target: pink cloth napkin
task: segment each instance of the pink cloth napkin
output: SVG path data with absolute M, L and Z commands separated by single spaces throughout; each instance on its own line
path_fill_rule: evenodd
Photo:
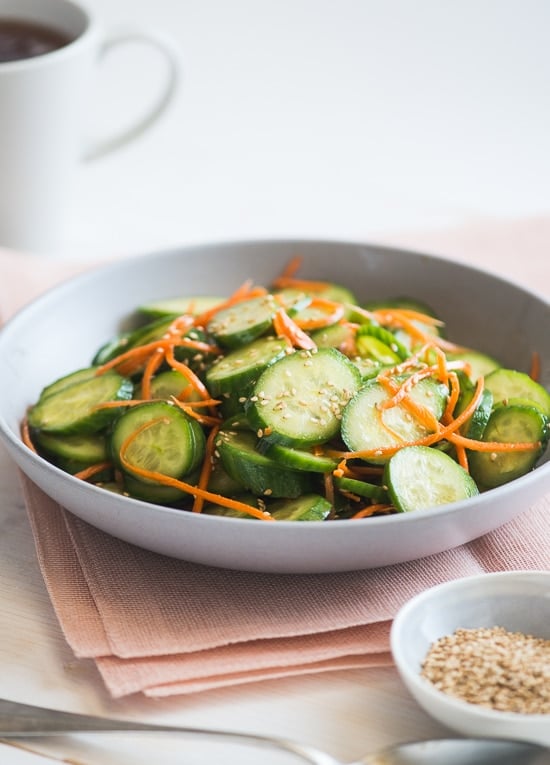
M 64 635 L 77 657 L 93 659 L 112 697 L 140 692 L 151 697 L 190 693 L 216 687 L 290 675 L 391 663 L 388 639 L 390 623 L 400 606 L 415 594 L 436 583 L 482 572 L 516 569 L 548 569 L 550 565 L 550 497 L 546 497 L 501 528 L 459 548 L 413 562 L 371 570 L 328 575 L 267 575 L 223 570 L 179 561 L 143 550 L 113 538 L 72 516 L 22 477 L 24 493 L 41 569 Z M 393 237 L 391 243 L 425 248 L 502 272 L 539 290 L 549 290 L 547 256 L 550 243 L 550 219 L 506 224 L 477 225 L 460 231 Z M 56 264 L 55 271 L 34 259 L 0 252 L 0 313 L 4 317 L 55 281 L 86 266 Z

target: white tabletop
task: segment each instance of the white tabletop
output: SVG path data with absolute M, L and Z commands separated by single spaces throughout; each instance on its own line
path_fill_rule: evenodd
M 547 43 L 550 7 L 546 0 L 294 0 L 177 0 L 88 0 L 107 28 L 131 24 L 164 31 L 180 51 L 183 75 L 177 97 L 163 119 L 134 144 L 81 168 L 60 254 L 82 258 L 144 252 L 198 241 L 279 236 L 306 236 L 364 240 L 494 218 L 505 220 L 550 212 L 550 47 Z M 0 657 L 2 697 L 78 711 L 277 734 L 316 745 L 345 761 L 392 742 L 446 733 L 418 709 L 391 668 L 337 672 L 259 683 L 156 702 L 139 698 L 111 701 L 91 662 L 75 660 L 60 631 L 39 572 L 15 470 L 0 449 Z M 50 760 L 0 743 L 0 761 L 5 765 L 68 761 L 84 765 L 125 765 L 214 762 L 217 758 L 178 757 L 176 744 L 117 738 L 106 740 L 61 740 L 31 744 L 34 750 L 52 755 Z M 136 48 L 127 59 L 114 55 L 89 105 L 95 116 L 93 130 L 107 131 L 130 117 L 162 77 L 162 67 L 152 53 Z M 224 752 L 224 763 L 244 762 Z

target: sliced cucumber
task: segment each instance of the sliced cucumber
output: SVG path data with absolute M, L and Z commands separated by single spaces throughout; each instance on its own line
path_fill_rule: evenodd
M 543 386 L 535 381 L 526 373 L 511 369 L 500 368 L 490 373 L 485 379 L 486 388 L 492 392 L 495 405 L 499 403 L 507 403 L 509 399 L 519 398 L 531 401 L 546 417 L 550 417 L 550 394 Z
M 92 365 L 99 365 L 104 364 L 121 354 L 130 349 L 160 339 L 170 327 L 171 323 L 175 316 L 169 317 L 162 317 L 146 324 L 134 330 L 122 333 L 116 337 L 109 340 L 102 346 L 97 351 L 92 361 Z
M 274 444 L 268 450 L 266 454 L 275 460 L 282 466 L 292 469 L 324 474 L 332 472 L 337 466 L 337 461 L 321 455 L 316 455 L 312 452 L 304 449 L 300 449 Z
M 271 458 L 256 451 L 257 439 L 253 433 L 242 431 L 220 431 L 216 445 L 223 465 L 228 474 L 244 488 L 259 496 L 284 497 L 290 498 L 297 497 L 311 489 L 311 480 L 309 475 L 303 472 L 287 469 Z
M 387 486 L 391 502 L 400 513 L 426 509 L 470 498 L 479 493 L 476 483 L 462 467 L 443 451 L 423 446 L 409 446 L 400 450 L 387 462 L 384 472 L 384 482 Z
M 131 381 L 113 371 L 76 382 L 40 399 L 29 411 L 28 421 L 31 428 L 56 434 L 87 434 L 97 432 L 119 415 L 118 408 L 97 408 L 99 404 L 131 399 L 133 392 L 133 385 Z
M 357 351 L 360 357 L 372 360 L 380 366 L 386 366 L 398 364 L 402 359 L 391 347 L 378 338 L 370 335 L 358 335 L 356 342 Z
M 357 332 L 357 350 L 360 356 L 368 357 L 385 364 L 393 364 L 406 359 L 409 355 L 409 351 L 398 339 L 394 333 L 372 321 L 370 321 L 360 326 Z
M 181 398 L 185 401 L 198 401 L 202 398 L 197 390 L 189 381 L 187 377 L 177 370 L 171 369 L 162 372 L 155 376 L 151 382 L 151 398 L 169 399 L 173 396 L 176 398 Z
M 186 492 L 178 487 L 168 486 L 160 483 L 148 482 L 141 480 L 127 472 L 124 475 L 124 484 L 125 492 L 130 496 L 151 503 L 165 505 L 176 505 L 191 496 Z M 196 484 L 198 477 L 194 472 L 191 477 L 186 476 L 185 481 L 191 484 Z
M 332 511 L 332 505 L 327 499 L 318 494 L 310 493 L 295 499 L 285 499 L 272 502 L 268 507 L 269 513 L 278 521 L 325 521 Z
M 208 322 L 207 329 L 221 346 L 232 349 L 237 348 L 251 342 L 267 332 L 271 328 L 273 316 L 278 306 L 273 296 L 268 294 L 263 296 L 241 301 L 230 307 L 221 310 Z
M 42 399 L 54 393 L 57 393 L 65 388 L 78 382 L 82 382 L 90 379 L 96 376 L 97 372 L 97 366 L 91 366 L 76 371 L 59 378 L 44 388 L 39 396 Z
M 338 434 L 342 412 L 347 403 L 360 386 L 360 375 L 357 369 L 344 355 L 334 348 L 322 348 L 313 353 L 304 350 L 284 357 L 270 366 L 263 372 L 254 388 L 254 394 L 247 405 L 247 415 L 252 425 L 267 444 L 278 443 L 291 446 L 309 446 L 325 442 Z
M 481 377 L 485 377 L 492 372 L 501 366 L 497 360 L 490 356 L 479 351 L 471 349 L 463 349 L 457 352 L 446 352 L 447 359 L 451 361 L 456 360 L 465 361 L 469 366 L 469 371 L 468 375 L 471 380 L 475 382 Z
M 215 397 L 226 394 L 246 397 L 251 393 L 252 387 L 266 367 L 286 355 L 288 348 L 287 342 L 283 339 L 270 336 L 256 340 L 245 346 L 229 353 L 215 362 L 208 370 L 206 374 L 206 384 L 211 393 Z
M 53 455 L 78 462 L 85 466 L 105 461 L 109 456 L 106 438 L 103 434 L 73 435 L 61 435 L 38 431 L 34 437 L 39 448 L 49 455 Z
M 226 298 L 211 296 L 185 296 L 149 302 L 139 307 L 139 312 L 150 319 L 163 318 L 170 317 L 176 315 L 190 314 L 195 316 L 199 316 L 204 312 L 211 309 L 225 301 Z
M 111 452 L 116 463 L 126 472 L 132 473 L 141 481 L 148 483 L 157 483 L 141 476 L 138 472 L 133 472 L 132 467 L 152 471 L 176 478 L 180 478 L 198 466 L 204 457 L 205 447 L 204 433 L 196 421 L 190 419 L 179 408 L 166 402 L 157 401 L 144 403 L 132 407 L 122 415 L 114 425 L 111 440 Z M 125 457 L 129 464 L 123 464 L 121 460 L 121 450 L 126 443 Z M 128 443 L 130 436 L 135 437 Z
M 548 438 L 548 420 L 537 407 L 528 405 L 514 405 L 498 405 L 492 413 L 481 440 L 488 442 L 511 443 L 541 443 L 540 448 L 530 451 L 485 452 L 468 450 L 469 465 L 471 474 L 477 483 L 484 488 L 492 488 L 502 485 L 527 473 L 533 468 L 544 449 Z
M 373 380 L 366 383 L 362 389 L 354 396 L 344 410 L 342 421 L 342 437 L 347 447 L 352 451 L 376 449 L 383 447 L 399 447 L 402 443 L 416 440 L 433 432 L 413 416 L 403 403 L 384 409 L 379 408 L 382 403 L 389 400 L 390 396 L 379 382 Z M 412 387 L 408 395 L 412 401 L 428 409 L 438 421 L 443 413 L 448 395 L 447 387 L 431 378 L 425 378 Z M 382 455 L 368 459 L 372 462 L 386 462 L 388 458 Z
M 479 402 L 472 415 L 461 427 L 461 432 L 469 438 L 476 440 L 481 439 L 490 417 L 492 411 L 493 401 L 493 394 L 487 389 L 483 389 Z M 470 403 L 473 397 L 474 389 L 469 387 L 463 386 L 454 413 L 455 417 L 459 416 Z
M 351 493 L 363 497 L 370 498 L 378 502 L 388 502 L 388 492 L 386 487 L 364 481 L 343 476 L 344 477 L 335 477 L 334 484 L 336 488 L 342 491 Z
M 310 335 L 318 348 L 329 347 L 333 347 L 344 352 L 351 346 L 353 347 L 355 335 L 352 329 L 344 323 L 336 323 L 324 328 L 312 331 Z

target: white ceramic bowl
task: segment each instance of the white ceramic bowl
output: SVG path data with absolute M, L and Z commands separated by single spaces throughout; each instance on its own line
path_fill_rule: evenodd
M 428 255 L 361 244 L 306 241 L 274 241 L 203 245 L 126 259 L 78 277 L 45 294 L 11 320 L 0 333 L 0 434 L 14 460 L 37 485 L 80 518 L 115 536 L 148 549 L 182 559 L 225 567 L 272 572 L 330 572 L 374 567 L 415 559 L 460 545 L 498 527 L 526 509 L 550 487 L 550 464 L 547 459 L 527 476 L 475 498 L 426 511 L 355 521 L 254 523 L 247 520 L 192 514 L 108 493 L 72 477 L 40 459 L 20 442 L 19 427 L 27 407 L 36 400 L 42 387 L 62 375 L 89 364 L 95 350 L 116 333 L 129 314 L 143 302 L 184 294 L 228 294 L 248 278 L 268 285 L 293 255 L 304 256 L 302 276 L 346 283 L 361 300 L 405 294 L 426 301 L 447 321 L 448 337 L 499 357 L 503 364 L 527 371 L 533 350 L 545 351 L 550 335 L 549 301 L 486 272 Z M 542 357 L 542 382 L 550 387 L 550 357 Z
M 420 674 L 421 665 L 432 643 L 460 628 L 470 629 L 499 626 L 509 631 L 530 634 L 550 640 L 550 572 L 513 571 L 478 575 L 456 580 L 433 587 L 413 598 L 397 613 L 391 628 L 391 650 L 399 673 L 408 689 L 422 707 L 432 716 L 444 725 L 465 735 L 523 740 L 550 746 L 550 714 L 523 714 L 498 711 L 463 701 L 440 691 Z

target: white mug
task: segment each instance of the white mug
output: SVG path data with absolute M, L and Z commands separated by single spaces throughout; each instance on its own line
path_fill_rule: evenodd
M 178 78 L 178 56 L 166 40 L 149 31 L 135 30 L 103 38 L 91 14 L 79 0 L 0 0 L 0 29 L 7 31 L 10 20 L 48 28 L 62 35 L 64 44 L 47 52 L 9 60 L 9 53 L 0 63 L 0 245 L 30 252 L 46 252 L 54 250 L 60 239 L 75 174 L 82 159 L 94 159 L 123 145 L 145 131 L 161 114 L 173 96 Z M 153 45 L 167 59 L 166 76 L 156 101 L 135 124 L 116 135 L 90 146 L 85 146 L 86 110 L 93 87 L 93 77 L 102 55 L 115 46 L 137 41 Z

